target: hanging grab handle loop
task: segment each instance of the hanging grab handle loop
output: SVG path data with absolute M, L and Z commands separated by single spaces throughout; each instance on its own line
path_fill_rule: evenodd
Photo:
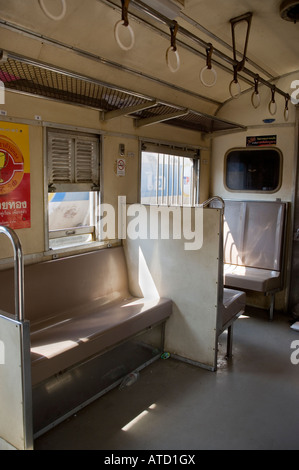
M 117 43 L 121 49 L 127 51 L 133 48 L 133 47 L 135 43 L 135 37 L 134 32 L 132 28 L 129 24 L 128 15 L 128 11 L 130 0 L 121 0 L 122 6 L 122 19 L 117 22 L 115 26 L 114 31 L 115 38 Z M 121 27 L 125 27 L 129 33 L 130 39 L 129 43 L 128 45 L 124 44 L 120 38 L 120 35 Z
M 284 117 L 285 121 L 288 121 L 289 117 L 289 110 L 288 106 L 289 100 L 290 99 L 289 94 L 285 99 L 285 104 Z
M 275 100 L 275 96 L 276 88 L 274 85 L 271 89 L 271 93 L 272 97 L 269 103 L 269 106 L 268 106 L 270 114 L 273 116 L 276 114 L 277 110 L 277 104 Z
M 206 50 L 207 56 L 206 66 L 202 68 L 201 72 L 200 73 L 200 78 L 203 85 L 207 87 L 211 87 L 215 85 L 217 80 L 217 73 L 215 69 L 213 68 L 212 63 L 212 57 L 213 51 L 214 49 L 212 44 L 209 44 Z M 205 73 L 207 70 L 211 71 L 212 75 L 212 80 L 211 82 L 207 82 L 204 78 Z
M 66 5 L 66 0 L 61 0 L 62 11 L 61 12 L 59 15 L 54 15 L 50 12 L 49 11 L 45 4 L 45 0 L 39 0 L 39 3 L 41 8 L 47 17 L 53 20 L 58 21 L 63 19 L 66 13 L 67 8 Z
M 240 97 L 241 93 L 241 87 L 238 80 L 238 76 L 239 64 L 236 64 L 234 67 L 234 78 L 231 82 L 229 86 L 229 88 L 230 94 L 233 99 L 237 99 Z M 234 89 L 235 87 L 235 91 Z
M 169 48 L 167 49 L 166 54 L 166 62 L 170 70 L 170 71 L 174 73 L 178 71 L 180 67 L 180 58 L 177 49 L 176 42 L 176 38 L 178 30 L 178 23 L 174 20 L 173 23 L 170 27 L 171 39 L 171 44 Z M 175 57 L 175 61 L 174 65 L 172 65 L 171 60 L 171 52 L 174 57 Z
M 234 68 L 234 80 L 230 83 L 229 90 L 232 98 L 237 99 L 241 94 L 241 88 L 238 79 L 237 74 L 244 69 L 249 38 L 251 26 L 252 18 L 252 13 L 247 13 L 236 18 L 230 19 L 231 25 L 232 36 L 233 50 L 233 55 L 235 63 Z M 242 60 L 238 62 L 237 58 L 236 39 L 235 30 L 238 24 L 243 22 L 247 22 L 247 29 Z M 236 93 L 232 92 L 235 84 L 236 89 Z
M 259 80 L 259 76 L 257 75 L 254 80 L 255 84 L 255 89 L 253 93 L 252 92 L 251 101 L 253 106 L 256 110 L 258 108 L 261 102 L 261 100 L 258 88 Z

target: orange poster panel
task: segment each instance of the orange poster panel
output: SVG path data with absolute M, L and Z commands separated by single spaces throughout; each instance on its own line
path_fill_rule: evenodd
M 11 229 L 30 228 L 31 224 L 31 218 L 30 211 L 31 207 L 30 200 L 30 165 L 29 142 L 29 130 L 27 125 L 4 122 L 0 122 L 0 225 L 10 227 Z

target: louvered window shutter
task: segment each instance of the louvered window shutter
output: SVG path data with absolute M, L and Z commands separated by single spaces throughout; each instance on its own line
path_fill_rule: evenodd
M 48 182 L 50 191 L 64 192 L 79 191 L 87 191 L 99 189 L 99 143 L 97 138 L 93 136 L 79 135 L 50 131 L 48 134 Z
M 49 140 L 49 183 L 61 183 L 63 182 L 68 183 L 72 183 L 72 143 L 70 138 L 65 137 L 61 137 L 53 135 Z
M 75 182 L 91 182 L 96 184 L 97 175 L 96 168 L 96 163 L 95 144 L 96 142 L 89 140 L 76 139 L 76 149 L 75 172 Z

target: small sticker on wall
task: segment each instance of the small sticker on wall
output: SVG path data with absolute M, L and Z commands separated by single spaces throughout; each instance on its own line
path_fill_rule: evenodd
M 121 158 L 117 160 L 117 176 L 125 176 L 126 170 L 126 163 L 125 159 Z
M 249 147 L 269 146 L 274 146 L 277 144 L 277 135 L 269 135 L 265 136 L 257 136 L 247 137 L 246 140 L 246 146 Z

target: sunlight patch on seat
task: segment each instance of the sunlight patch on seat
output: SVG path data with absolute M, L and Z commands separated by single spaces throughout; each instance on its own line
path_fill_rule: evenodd
M 50 344 L 47 344 L 31 348 L 31 352 L 40 356 L 50 359 L 64 352 L 74 348 L 74 347 L 78 346 L 78 343 L 74 341 L 68 340 L 67 341 L 63 341 Z

